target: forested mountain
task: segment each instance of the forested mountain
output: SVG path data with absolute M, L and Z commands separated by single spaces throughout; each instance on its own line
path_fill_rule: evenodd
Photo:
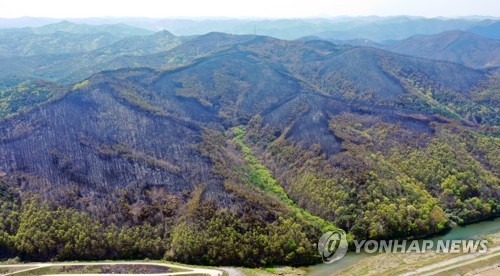
M 163 258 L 192 263 L 259 266 L 273 264 L 304 264 L 318 261 L 316 242 L 323 231 L 339 227 L 349 232 L 349 238 L 387 238 L 418 237 L 442 231 L 455 223 L 464 223 L 499 215 L 500 139 L 498 135 L 500 98 L 498 76 L 456 64 L 401 55 L 378 49 L 336 45 L 322 40 L 288 41 L 262 36 L 215 33 L 184 39 L 162 32 L 150 36 L 130 37 L 81 55 L 65 57 L 51 67 L 57 69 L 52 80 L 68 79 L 67 61 L 89 59 L 86 63 L 74 63 L 75 69 L 86 68 L 78 82 L 64 85 L 47 81 L 25 82 L 10 85 L 0 91 L 0 244 L 3 254 L 38 260 L 59 259 Z M 41 77 L 48 73 L 44 68 L 26 73 Z M 54 56 L 41 55 L 40 59 L 50 59 Z
M 494 68 L 500 66 L 500 40 L 490 39 L 471 33 L 460 31 L 451 31 L 433 35 L 420 35 L 411 37 L 396 44 L 384 48 L 394 52 L 414 56 L 437 60 L 442 60 L 462 64 L 472 68 L 484 69 L 489 68 Z
M 49 34 L 35 34 L 20 32 L 7 32 L 5 33 L 0 33 L 0 58 L 25 57 L 30 57 L 42 55 L 60 55 L 85 52 L 93 50 L 110 45 L 119 39 L 109 34 L 105 33 L 87 34 L 83 35 L 60 32 Z
M 307 36 L 299 39 L 297 40 L 306 42 L 308 41 L 321 40 L 325 40 L 334 44 L 339 45 L 346 45 L 355 46 L 370 47 L 384 49 L 389 45 L 391 44 L 379 43 L 366 39 L 353 39 L 349 40 L 333 39 L 323 39 L 319 37 L 315 36 Z M 393 42 L 397 44 L 397 41 Z
M 131 58 L 135 56 L 150 55 L 155 53 L 164 52 L 177 46 L 182 42 L 183 38 L 176 37 L 166 31 L 162 31 L 149 35 L 135 36 L 119 38 L 110 33 L 82 34 L 82 35 L 63 32 L 42 35 L 19 32 L 0 33 L 0 78 L 5 86 L 19 83 L 15 80 L 26 80 L 41 79 L 66 83 L 76 82 L 100 71 L 127 67 L 117 58 L 122 57 Z M 132 66 L 141 64 L 129 64 Z

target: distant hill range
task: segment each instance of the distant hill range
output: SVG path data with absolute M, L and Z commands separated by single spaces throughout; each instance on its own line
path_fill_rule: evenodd
M 500 40 L 488 38 L 474 33 L 455 30 L 431 35 L 416 35 L 400 41 L 392 41 L 384 43 L 379 43 L 366 39 L 341 40 L 335 39 L 328 39 L 326 40 L 338 45 L 348 45 L 355 46 L 370 47 L 388 50 L 395 53 L 435 60 L 446 61 L 464 65 L 472 68 L 496 71 L 500 65 Z M 299 40 L 304 41 L 322 40 L 318 36 L 303 37 Z
M 82 35 L 88 34 L 107 33 L 117 37 L 122 37 L 142 35 L 152 34 L 154 32 L 144 29 L 130 26 L 122 23 L 116 24 L 104 24 L 100 25 L 78 24 L 67 21 L 62 21 L 37 27 L 14 28 L 0 29 L 0 33 L 19 32 L 38 34 L 53 34 L 59 32 Z
M 431 18 L 400 16 L 390 17 L 372 17 L 342 17 L 327 19 L 264 19 L 260 20 L 240 19 L 162 19 L 140 18 L 104 18 L 66 19 L 70 22 L 89 25 L 85 29 L 90 29 L 92 25 L 107 25 L 111 28 L 123 30 L 124 26 L 115 24 L 124 24 L 152 31 L 168 30 L 177 35 L 183 36 L 188 35 L 199 35 L 214 31 L 237 34 L 254 34 L 271 36 L 283 39 L 295 39 L 306 36 L 316 36 L 326 39 L 350 40 L 355 39 L 367 39 L 379 42 L 390 40 L 401 40 L 417 34 L 433 34 L 453 30 L 459 30 L 468 31 L 492 38 L 497 38 L 500 32 L 498 19 L 474 17 L 462 18 Z M 20 18 L 16 19 L 0 19 L 0 28 L 38 27 L 60 21 L 48 18 Z M 67 22 L 54 24 L 51 28 L 62 27 L 72 29 L 61 25 L 67 25 Z M 140 32 L 138 29 L 133 32 Z
M 387 49 L 393 52 L 414 56 L 438 60 L 448 61 L 465 65 L 469 67 L 483 69 L 500 67 L 500 40 L 490 39 L 484 37 L 473 33 L 460 31 L 450 31 L 434 35 L 421 35 L 413 36 L 407 39 L 392 45 L 383 48 Z
M 483 36 L 495 39 L 500 39 L 500 21 L 488 20 L 488 21 L 483 22 L 487 24 L 483 24 L 470 28 L 469 31 Z

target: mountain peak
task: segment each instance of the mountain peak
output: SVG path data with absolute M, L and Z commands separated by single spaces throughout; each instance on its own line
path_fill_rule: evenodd
M 45 26 L 68 26 L 83 25 L 87 25 L 85 24 L 77 24 L 67 20 L 62 20 L 62 21 L 55 23 L 47 25 Z
M 175 35 L 168 31 L 164 29 L 160 31 L 159 31 L 154 34 L 155 36 L 164 37 L 175 37 Z

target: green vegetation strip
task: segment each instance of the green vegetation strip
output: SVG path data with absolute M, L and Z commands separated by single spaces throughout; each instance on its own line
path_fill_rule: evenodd
M 250 165 L 243 168 L 249 174 L 249 182 L 272 196 L 275 196 L 292 209 L 293 214 L 297 217 L 313 223 L 319 226 L 323 231 L 327 231 L 337 229 L 333 224 L 319 217 L 313 215 L 296 205 L 296 203 L 288 197 L 284 189 L 273 176 L 269 169 L 260 163 L 253 153 L 251 148 L 245 143 L 245 134 L 246 130 L 244 126 L 240 126 L 233 128 L 233 141 L 240 149 L 245 161 Z

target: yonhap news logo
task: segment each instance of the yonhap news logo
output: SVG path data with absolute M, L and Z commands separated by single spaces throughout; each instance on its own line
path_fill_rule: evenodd
M 488 240 L 426 240 L 421 240 L 353 240 L 354 249 L 353 253 L 359 253 L 363 250 L 364 253 L 424 253 L 430 251 L 437 253 L 484 253 L 488 251 Z M 343 258 L 347 252 L 348 244 L 345 231 L 338 229 L 338 230 L 326 232 L 320 238 L 318 244 L 318 250 L 324 263 L 332 263 Z
M 348 247 L 348 243 L 346 238 L 346 234 L 343 230 L 339 229 L 338 230 L 326 232 L 320 238 L 318 244 L 318 250 L 321 256 L 324 263 L 332 263 L 338 260 L 343 258 L 347 251 Z

